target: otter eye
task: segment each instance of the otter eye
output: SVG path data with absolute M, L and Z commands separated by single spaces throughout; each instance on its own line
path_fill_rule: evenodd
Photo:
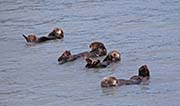
M 113 53 L 112 56 L 115 57 L 116 57 L 116 53 Z

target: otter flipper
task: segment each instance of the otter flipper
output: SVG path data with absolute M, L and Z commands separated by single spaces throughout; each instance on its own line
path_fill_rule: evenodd
M 26 39 L 27 42 L 29 42 L 29 41 L 28 37 L 23 34 L 22 36 Z

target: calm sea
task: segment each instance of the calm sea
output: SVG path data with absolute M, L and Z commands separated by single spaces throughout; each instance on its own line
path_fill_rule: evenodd
M 0 106 L 179 106 L 180 104 L 180 17 L 180 0 L 0 0 L 0 88 Z M 115 50 L 122 52 L 122 61 L 118 64 L 114 64 L 104 69 L 85 69 L 85 60 L 81 59 L 62 65 L 58 64 L 57 59 L 64 50 L 70 50 L 74 54 L 89 50 L 89 44 L 94 41 L 100 41 L 104 43 L 108 51 Z M 151 81 L 149 85 L 140 85 L 124 86 L 113 88 L 102 89 L 99 84 L 102 78 L 109 75 L 127 79 L 133 75 L 137 74 L 137 69 L 143 64 L 147 64 L 151 72 Z M 55 27 L 59 27 L 63 29 L 66 37 L 62 40 L 52 41 L 46 43 L 33 45 L 27 44 L 21 34 L 36 34 L 39 36 L 45 36 Z

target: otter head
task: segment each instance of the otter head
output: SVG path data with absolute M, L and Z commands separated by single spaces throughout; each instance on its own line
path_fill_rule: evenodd
M 64 52 L 58 59 L 58 62 L 61 64 L 65 63 L 66 62 L 67 62 L 71 55 L 71 52 L 67 50 L 65 51 Z
M 22 35 L 26 40 L 28 42 L 38 42 L 38 37 L 35 35 L 31 35 L 25 36 L 24 34 Z
M 116 77 L 108 76 L 110 77 L 105 77 L 101 82 L 101 87 L 113 87 L 118 86 L 118 79 Z
M 48 34 L 50 35 L 47 36 L 52 37 L 54 37 L 58 39 L 62 39 L 64 37 L 64 33 L 62 29 L 58 28 L 54 28 L 52 32 Z
M 103 56 L 107 54 L 107 50 L 103 43 L 99 42 L 92 42 L 89 46 L 91 49 L 91 51 L 89 52 L 94 53 L 99 56 Z
M 35 36 L 37 35 L 28 35 L 28 38 L 29 42 L 37 42 L 38 41 L 38 37 Z
M 108 53 L 108 54 L 103 61 L 110 61 L 117 62 L 121 60 L 121 54 L 117 51 L 112 51 Z
M 138 75 L 142 77 L 150 77 L 150 73 L 148 68 L 147 65 L 142 65 L 138 70 Z

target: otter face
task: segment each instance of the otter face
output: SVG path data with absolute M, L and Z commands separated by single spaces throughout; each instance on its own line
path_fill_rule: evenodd
M 101 82 L 101 87 L 113 87 L 118 86 L 118 79 L 116 77 L 108 76 L 110 77 L 105 77 Z
M 61 64 L 65 62 L 70 58 L 71 54 L 71 52 L 67 50 L 65 51 L 64 52 L 58 59 L 58 62 Z
M 138 73 L 139 71 L 139 76 L 144 77 L 150 77 L 150 73 L 148 68 L 147 65 L 143 65 L 139 68 Z
M 108 53 L 108 54 L 103 61 L 110 61 L 117 62 L 121 60 L 121 54 L 117 51 L 112 51 Z
M 38 37 L 37 39 L 36 35 L 28 35 L 28 38 L 29 42 L 34 42 L 38 41 Z
M 90 53 L 91 52 L 95 52 L 98 56 L 102 56 L 107 54 L 107 51 L 103 43 L 99 42 L 94 42 L 89 45 L 89 46 L 91 49 Z
M 120 61 L 121 59 L 121 54 L 120 53 L 116 51 L 112 51 L 110 54 L 114 62 L 115 61 Z
M 58 28 L 54 28 L 52 32 L 48 34 L 50 35 L 47 36 L 55 37 L 59 39 L 62 39 L 64 37 L 64 33 L 62 29 Z

